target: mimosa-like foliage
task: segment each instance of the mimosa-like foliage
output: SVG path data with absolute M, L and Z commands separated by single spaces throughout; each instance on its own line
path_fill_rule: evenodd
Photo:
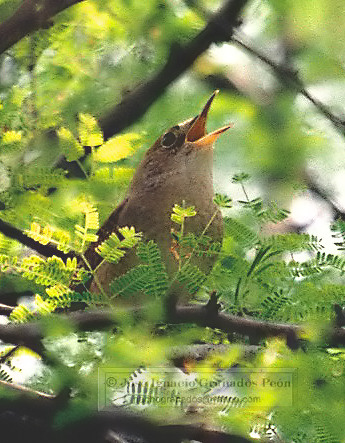
M 159 296 L 164 294 L 167 288 L 168 283 L 168 279 L 164 264 L 162 260 L 160 252 L 158 247 L 152 240 L 146 243 L 142 242 L 138 244 L 137 253 L 138 257 L 141 262 L 148 267 L 147 280 L 145 287 L 145 291 L 151 295 L 155 296 Z
M 134 154 L 135 150 L 134 147 L 138 142 L 141 138 L 138 134 L 134 133 L 129 133 L 127 134 L 118 136 L 110 139 L 103 144 L 96 152 L 94 156 L 95 161 L 101 163 L 113 163 L 126 158 Z
M 85 274 L 84 270 L 77 267 L 77 262 L 76 258 L 72 259 L 68 258 L 65 264 L 61 258 L 55 256 L 46 258 L 47 259 L 34 255 L 20 259 L 20 260 L 16 257 L 5 256 L 4 254 L 0 256 L 0 268 L 2 272 L 10 271 L 18 273 L 29 280 L 33 280 L 38 284 L 45 286 L 52 286 L 57 284 L 61 284 L 67 287 L 73 282 L 81 282 Z
M 99 245 L 96 250 L 101 257 L 108 262 L 113 263 L 118 263 L 120 259 L 124 256 L 127 250 L 132 248 L 137 245 L 141 238 L 141 233 L 136 233 L 134 227 L 129 228 L 125 227 L 123 228 L 119 228 L 119 234 L 121 235 L 122 239 L 115 233 L 111 234 L 110 237 Z
M 36 222 L 32 222 L 30 230 L 25 231 L 27 235 L 40 243 L 44 245 L 51 243 L 56 245 L 58 249 L 64 252 L 69 252 L 70 248 L 71 250 L 70 243 L 71 241 L 69 233 L 52 227 L 48 225 L 43 228 Z
M 231 237 L 242 246 L 246 248 L 250 248 L 259 242 L 257 235 L 247 226 L 235 219 L 227 216 L 224 220 L 224 230 L 226 234 Z
M 99 215 L 97 209 L 89 203 L 83 200 L 80 204 L 80 208 L 83 214 L 85 215 L 84 226 L 77 224 L 75 226 L 75 232 L 76 236 L 80 239 L 80 251 L 83 251 L 86 244 L 92 242 L 97 242 L 98 236 L 90 231 L 96 231 L 99 227 Z
M 177 275 L 177 280 L 183 284 L 185 284 L 190 293 L 195 293 L 202 285 L 206 279 L 206 275 L 196 266 L 191 265 L 190 263 L 185 263 L 187 264 L 183 265 Z
M 103 136 L 102 132 L 99 127 L 96 119 L 91 115 L 79 113 L 79 118 L 78 133 L 80 141 L 83 146 L 88 146 L 92 147 L 99 146 L 103 144 Z
M 80 142 L 75 139 L 71 131 L 67 129 L 62 127 L 57 132 L 60 142 L 60 146 L 63 153 L 68 161 L 74 161 L 80 159 L 84 155 L 84 151 L 82 146 Z

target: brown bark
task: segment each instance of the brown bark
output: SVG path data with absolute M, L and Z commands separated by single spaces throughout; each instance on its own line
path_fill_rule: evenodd
M 67 254 L 59 250 L 53 245 L 50 244 L 44 245 L 27 236 L 23 231 L 17 228 L 9 223 L 4 221 L 0 219 L 0 232 L 6 236 L 13 239 L 30 248 L 36 251 L 40 254 L 46 257 L 50 257 L 54 255 L 61 258 L 65 260 L 69 257 L 72 258 L 76 255 L 72 252 Z
M 106 139 L 118 133 L 138 120 L 157 99 L 161 95 L 162 95 L 167 87 L 192 66 L 196 59 L 208 49 L 212 43 L 217 43 L 230 40 L 234 29 L 238 23 L 239 14 L 248 0 L 227 0 L 217 13 L 212 16 L 203 30 L 192 40 L 184 46 L 172 46 L 170 56 L 165 66 L 159 72 L 146 82 L 138 86 L 124 97 L 122 101 L 100 119 L 100 125 Z
M 285 337 L 288 345 L 291 349 L 296 349 L 299 345 L 299 341 L 298 337 L 303 333 L 303 327 L 299 325 L 278 323 L 258 320 L 251 318 L 239 317 L 221 312 L 217 313 L 210 313 L 206 306 L 200 305 L 189 305 L 187 306 L 177 307 L 173 316 L 162 320 L 172 324 L 196 324 L 202 327 L 209 327 L 218 329 L 228 333 L 234 332 L 241 335 L 262 339 L 268 337 Z M 41 341 L 44 335 L 44 325 L 39 321 L 32 321 L 22 324 L 12 324 L 0 325 L 0 339 L 6 343 L 25 346 L 38 352 L 42 351 L 42 346 Z M 71 323 L 72 326 L 79 330 L 88 331 L 109 329 L 119 324 L 115 314 L 111 310 L 103 309 L 83 311 L 71 312 L 67 314 L 59 314 L 59 317 Z M 327 344 L 333 346 L 343 346 L 345 343 L 345 329 L 337 327 L 332 327 L 331 324 L 327 334 L 324 339 Z M 140 316 L 139 308 L 131 308 L 134 315 L 137 309 Z
M 84 0 L 24 0 L 22 3 L 12 16 L 4 22 L 0 24 L 0 55 L 23 38 L 31 33 L 40 29 L 49 28 L 52 24 L 52 18 L 58 13 Z

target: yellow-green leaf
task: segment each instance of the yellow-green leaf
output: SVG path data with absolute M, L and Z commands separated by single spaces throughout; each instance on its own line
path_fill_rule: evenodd
M 2 142 L 5 144 L 11 144 L 18 143 L 21 141 L 22 137 L 22 133 L 19 131 L 10 130 L 5 132 L 4 132 L 2 136 Z
M 79 121 L 78 130 L 79 138 L 81 142 L 84 146 L 88 146 L 92 147 L 99 146 L 103 144 L 103 135 L 101 130 L 98 125 L 97 120 L 92 116 L 88 114 L 84 114 L 80 113 L 79 116 Z
M 69 162 L 77 160 L 84 155 L 84 150 L 80 143 L 76 140 L 71 132 L 67 128 L 61 127 L 57 132 L 61 149 L 66 158 Z
M 139 134 L 131 133 L 121 135 L 113 138 L 109 140 L 100 147 L 94 155 L 94 160 L 98 162 L 109 163 L 116 162 L 120 160 L 128 157 L 132 155 L 135 151 L 134 145 L 140 138 Z

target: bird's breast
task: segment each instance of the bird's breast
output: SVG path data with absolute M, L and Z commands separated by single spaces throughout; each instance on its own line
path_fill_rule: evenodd
M 118 221 L 118 227 L 129 226 L 134 226 L 137 232 L 142 232 L 145 239 L 155 241 L 158 245 L 169 275 L 173 275 L 178 267 L 178 261 L 172 250 L 173 244 L 172 229 L 180 230 L 180 226 L 171 220 L 171 216 L 174 204 L 190 206 L 195 206 L 197 214 L 185 220 L 184 233 L 194 233 L 196 237 L 201 235 L 209 223 L 206 234 L 216 241 L 222 241 L 222 218 L 220 212 L 213 202 L 213 187 L 209 177 L 187 177 L 176 173 L 174 177 L 169 177 L 169 180 L 156 182 L 154 186 L 141 187 L 140 191 L 131 190 L 124 205 L 119 214 Z M 98 271 L 98 276 L 107 292 L 110 281 L 127 271 L 138 263 L 134 251 L 130 251 L 117 265 L 103 264 Z M 198 267 L 206 273 L 210 271 L 214 263 L 214 257 L 205 257 L 192 260 Z

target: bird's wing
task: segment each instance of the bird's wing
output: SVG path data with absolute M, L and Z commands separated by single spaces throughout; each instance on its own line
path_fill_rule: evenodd
M 95 251 L 95 248 L 108 238 L 113 232 L 119 234 L 117 230 L 118 226 L 118 221 L 121 213 L 128 201 L 128 198 L 125 198 L 115 209 L 104 223 L 97 233 L 98 237 L 97 242 L 91 243 L 84 255 L 87 260 L 93 269 L 99 264 L 102 260 L 101 256 Z

